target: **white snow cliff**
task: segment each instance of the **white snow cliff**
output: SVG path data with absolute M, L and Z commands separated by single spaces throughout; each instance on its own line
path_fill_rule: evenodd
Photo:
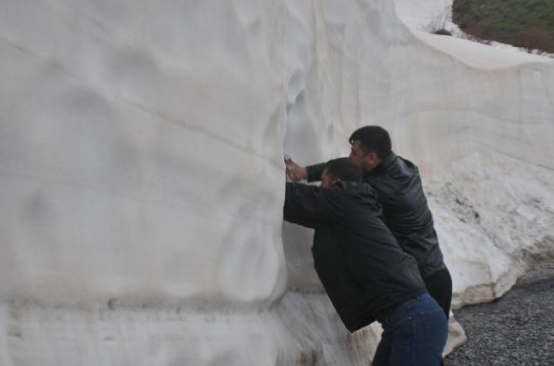
M 397 17 L 393 3 L 385 0 L 216 1 L 136 0 L 0 0 L 0 366 L 145 365 L 235 366 L 254 365 L 367 365 L 379 340 L 378 324 L 351 335 L 341 324 L 311 267 L 311 232 L 282 222 L 285 174 L 283 160 L 285 152 L 304 165 L 348 154 L 348 137 L 353 130 L 367 124 L 380 124 L 391 132 L 395 152 L 420 165 L 445 258 L 454 278 L 455 306 L 491 300 L 508 291 L 533 257 L 554 255 L 554 63 L 548 59 L 491 48 L 455 39 L 410 31 Z M 463 337 L 460 329 L 452 322 L 452 344 Z

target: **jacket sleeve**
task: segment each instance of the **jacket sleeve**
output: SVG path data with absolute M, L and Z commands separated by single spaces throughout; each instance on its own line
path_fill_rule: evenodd
M 342 213 L 343 201 L 340 189 L 324 188 L 297 183 L 286 182 L 286 189 L 284 211 L 284 219 L 289 222 L 301 225 L 310 228 L 314 228 L 324 223 L 334 221 L 341 217 Z
M 319 181 L 321 180 L 321 176 L 323 172 L 325 163 L 321 163 L 319 164 L 311 165 L 306 167 L 307 172 L 308 174 L 307 181 L 310 182 Z

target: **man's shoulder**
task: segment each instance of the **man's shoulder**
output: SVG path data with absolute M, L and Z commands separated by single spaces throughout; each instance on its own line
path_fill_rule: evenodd
M 410 161 L 399 156 L 395 156 L 394 159 L 391 159 L 386 166 L 381 167 L 377 174 L 370 174 L 363 180 L 374 187 L 378 194 L 380 201 L 386 201 L 389 197 L 396 196 L 407 190 L 417 188 L 420 183 L 419 171 L 416 165 Z
M 418 173 L 418 169 L 417 165 L 410 160 L 396 154 L 393 159 L 386 166 L 383 172 L 391 174 L 399 173 L 404 174 L 413 174 Z
M 357 203 L 364 204 L 371 203 L 373 206 L 378 200 L 378 193 L 376 189 L 372 185 L 362 181 L 363 182 L 341 182 L 339 188 L 342 192 L 345 200 L 355 204 Z
M 388 162 L 375 174 L 369 175 L 367 181 L 368 183 L 375 182 L 384 182 L 394 180 L 399 180 L 399 181 L 419 176 L 419 170 L 416 164 L 411 161 L 400 156 L 396 156 Z

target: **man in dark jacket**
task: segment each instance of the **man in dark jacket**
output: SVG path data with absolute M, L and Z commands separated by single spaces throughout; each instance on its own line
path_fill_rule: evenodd
M 315 229 L 312 251 L 316 271 L 333 305 L 346 327 L 352 332 L 362 328 L 377 320 L 382 324 L 384 331 L 372 365 L 440 365 L 442 352 L 448 333 L 447 323 L 442 311 L 436 302 L 427 292 L 414 258 L 403 251 L 390 231 L 380 218 L 380 210 L 375 190 L 363 182 L 360 166 L 348 158 L 339 158 L 324 164 L 320 187 L 296 183 L 287 183 L 283 218 L 287 221 Z
M 365 126 L 355 131 L 350 137 L 351 151 L 350 158 L 359 164 L 363 171 L 363 180 L 374 188 L 378 195 L 378 200 L 383 210 L 383 219 L 405 252 L 413 256 L 416 260 L 422 277 L 429 292 L 442 308 L 447 318 L 449 317 L 452 295 L 452 281 L 450 273 L 444 263 L 433 221 L 422 186 L 421 180 L 418 169 L 413 163 L 394 154 L 389 134 L 386 130 L 379 126 Z M 315 181 L 320 179 L 324 164 L 311 165 L 305 168 L 298 165 L 291 160 L 287 159 L 287 171 L 291 180 L 302 180 Z

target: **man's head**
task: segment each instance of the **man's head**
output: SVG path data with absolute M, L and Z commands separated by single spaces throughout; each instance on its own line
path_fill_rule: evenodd
M 362 182 L 362 172 L 360 166 L 350 158 L 338 158 L 329 161 L 324 165 L 324 169 L 321 178 L 321 187 L 327 188 L 338 181 Z
M 364 126 L 353 132 L 349 140 L 351 148 L 350 158 L 354 161 L 359 164 L 363 171 L 369 171 L 376 167 L 385 157 L 389 155 L 392 149 L 391 139 L 387 131 L 383 128 L 379 126 Z

